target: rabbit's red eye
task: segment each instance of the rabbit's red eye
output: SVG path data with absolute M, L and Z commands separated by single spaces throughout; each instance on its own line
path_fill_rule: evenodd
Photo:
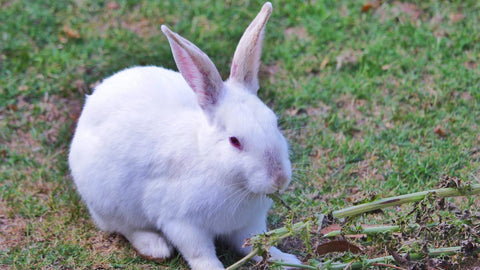
M 242 150 L 242 146 L 239 140 L 235 137 L 230 137 L 229 140 L 231 145 L 235 147 L 240 150 Z

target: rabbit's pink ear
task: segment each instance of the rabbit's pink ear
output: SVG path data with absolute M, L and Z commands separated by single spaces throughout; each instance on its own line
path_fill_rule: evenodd
M 198 102 L 202 109 L 207 110 L 216 104 L 219 96 L 223 88 L 223 82 L 221 77 L 213 62 L 209 58 L 208 56 L 192 43 L 187 40 L 176 33 L 171 31 L 167 26 L 162 25 L 161 30 L 168 38 L 176 64 L 180 72 L 188 84 L 196 94 Z
M 239 83 L 255 94 L 256 94 L 259 88 L 258 79 L 258 73 L 262 48 L 263 35 L 265 26 L 272 11 L 272 3 L 266 2 L 259 13 L 246 30 L 240 40 L 234 55 L 231 68 L 230 79 Z

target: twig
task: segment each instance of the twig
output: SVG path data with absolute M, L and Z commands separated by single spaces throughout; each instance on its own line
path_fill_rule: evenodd
M 480 194 L 480 184 L 474 184 L 476 185 L 471 185 L 471 189 L 466 191 L 462 192 L 455 188 L 443 188 L 409 194 L 382 199 L 369 203 L 354 206 L 340 210 L 335 211 L 331 214 L 336 218 L 341 218 L 359 215 L 360 214 L 388 207 L 402 204 L 406 203 L 419 201 L 425 198 L 428 194 L 432 193 L 436 193 L 440 197 L 450 197 L 471 195 Z
M 243 258 L 232 265 L 226 268 L 226 270 L 232 270 L 237 269 L 245 263 L 257 255 L 260 251 L 261 250 L 257 248 L 253 248 L 251 252 L 244 257 Z

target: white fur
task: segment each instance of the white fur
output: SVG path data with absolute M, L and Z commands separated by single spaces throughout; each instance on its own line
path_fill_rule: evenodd
M 186 62 L 198 64 L 189 76 L 159 67 L 135 67 L 120 72 L 104 80 L 87 99 L 71 145 L 69 162 L 74 181 L 93 218 L 100 229 L 123 234 L 141 254 L 156 258 L 167 258 L 176 247 L 194 270 L 224 269 L 215 253 L 214 238 L 222 238 L 243 254 L 249 253 L 250 247 L 242 247 L 245 238 L 266 231 L 266 216 L 272 202 L 264 195 L 286 187 L 290 181 L 291 171 L 286 140 L 278 129 L 274 113 L 263 104 L 257 96 L 236 81 L 228 80 L 220 85 L 207 80 L 215 77 L 216 68 L 207 65 L 205 57 L 195 52 L 198 48 L 191 44 L 192 48 L 182 49 L 182 57 L 190 57 Z M 300 263 L 295 257 L 272 247 L 271 254 L 272 258 L 294 263 Z M 213 96 L 212 102 L 201 105 L 202 85 L 215 85 L 217 89 L 205 90 Z M 183 48 L 182 39 L 171 38 L 175 33 L 166 33 L 172 45 Z M 230 144 L 229 139 L 232 135 L 239 138 L 243 148 L 238 149 Z M 209 76 L 199 76 L 199 72 L 207 72 Z

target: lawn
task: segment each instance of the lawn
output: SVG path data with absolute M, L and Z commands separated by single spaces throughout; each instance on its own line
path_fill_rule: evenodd
M 375 1 L 273 1 L 273 13 L 266 30 L 260 75 L 260 97 L 277 113 L 282 128 L 290 143 L 294 177 L 291 186 L 281 195 L 293 211 L 276 204 L 269 217 L 269 226 L 273 228 L 320 213 L 326 213 L 368 200 L 436 188 L 446 176 L 480 184 L 480 2 L 474 0 L 460 1 L 385 1 L 377 5 Z M 176 69 L 167 40 L 160 30 L 160 24 L 166 24 L 206 52 L 219 69 L 223 78 L 227 78 L 234 49 L 242 33 L 261 7 L 262 1 L 92 1 L 30 1 L 0 0 L 0 268 L 33 269 L 108 269 L 115 268 L 138 269 L 188 269 L 180 255 L 160 264 L 141 258 L 121 236 L 102 233 L 95 228 L 69 174 L 67 155 L 71 138 L 85 98 L 101 80 L 119 70 L 136 65 L 157 65 Z M 473 197 L 453 200 L 459 208 L 478 211 L 479 200 Z M 284 250 L 305 258 L 305 249 L 291 239 L 284 244 Z M 239 259 L 221 247 L 217 253 L 226 266 Z M 382 221 L 378 216 L 364 216 L 361 223 L 391 223 L 388 211 Z

